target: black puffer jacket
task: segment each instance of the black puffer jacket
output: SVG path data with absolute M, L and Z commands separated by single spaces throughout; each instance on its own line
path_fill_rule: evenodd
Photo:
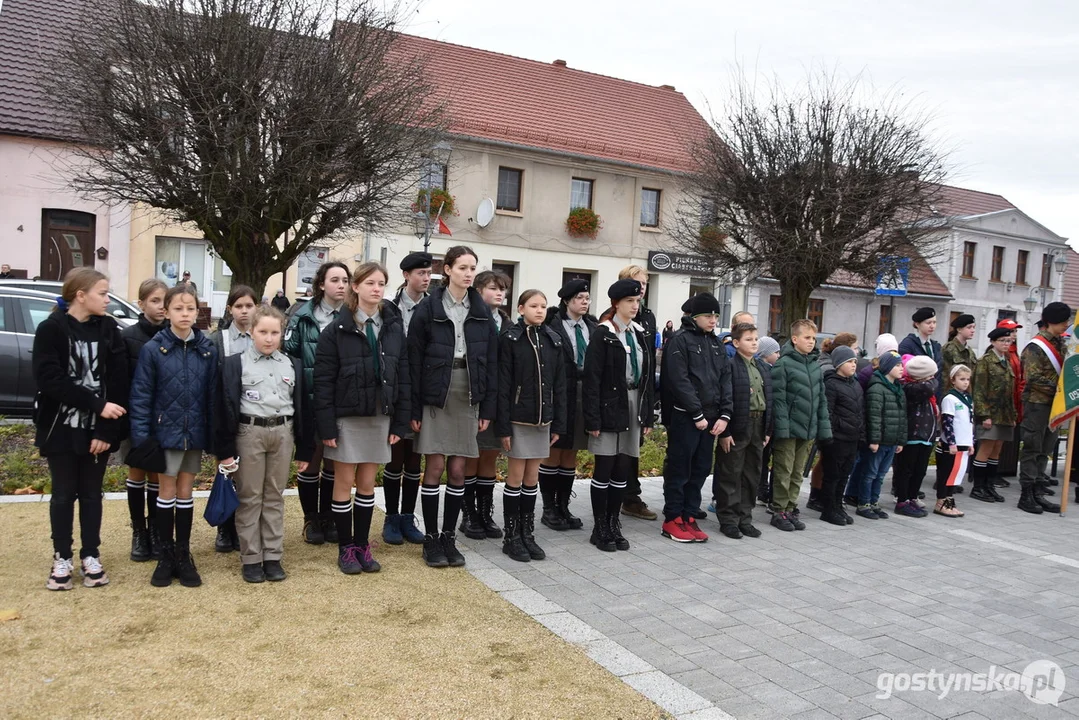
M 576 431 L 575 424 L 577 403 L 581 401 L 577 396 L 577 381 L 583 378 L 583 370 L 578 370 L 573 342 L 566 330 L 562 320 L 568 319 L 564 309 L 558 308 L 549 308 L 546 321 L 549 327 L 561 337 L 566 381 L 566 415 L 565 432 L 563 436 L 569 439 L 566 447 L 572 447 L 572 439 Z M 597 320 L 590 315 L 583 315 L 581 321 L 587 330 L 587 338 L 593 337 L 597 326 Z
M 665 424 L 672 409 L 680 409 L 688 414 L 695 422 L 706 418 L 711 424 L 721 418 L 730 420 L 734 409 L 732 390 L 731 361 L 727 358 L 725 349 L 714 333 L 702 331 L 691 317 L 682 317 L 682 325 L 668 342 L 663 355 L 663 371 L 661 375 L 661 391 Z
M 865 406 L 863 390 L 855 376 L 844 378 L 833 369 L 825 372 L 824 383 L 832 431 L 833 440 L 843 442 L 864 442 L 866 437 L 865 428 Z
M 135 372 L 139 354 L 143 346 L 160 331 L 169 326 L 167 321 L 159 325 L 153 325 L 141 312 L 136 323 L 122 329 L 121 333 L 127 352 L 129 374 L 133 377 Z
M 750 438 L 750 383 L 749 370 L 744 360 L 737 353 L 729 361 L 731 368 L 731 383 L 733 390 L 733 410 L 730 422 L 721 437 L 732 436 L 737 443 Z M 755 356 L 752 360 L 761 376 L 765 396 L 764 429 L 765 435 L 769 437 L 773 434 L 774 426 L 772 404 L 772 386 L 771 367 Z M 721 342 L 721 348 L 725 349 Z
M 400 436 L 406 433 L 410 417 L 411 385 L 403 324 L 398 307 L 385 301 L 381 307 L 382 325 L 378 335 L 380 374 L 376 372 L 375 359 L 363 328 L 357 327 L 354 315 L 346 306 L 336 320 L 326 327 L 320 336 L 316 351 L 314 370 L 314 401 L 318 436 L 324 440 L 337 438 L 337 417 L 385 415 L 392 418 L 390 433 Z
M 628 388 L 626 378 L 626 366 L 628 359 L 625 347 L 615 334 L 611 322 L 607 321 L 599 324 L 591 337 L 586 356 L 582 388 L 583 398 L 583 413 L 586 431 L 622 432 L 629 429 L 630 409 L 628 405 Z M 631 326 L 637 344 L 644 347 L 638 407 L 633 409 L 642 427 L 651 427 L 654 423 L 653 403 L 654 391 L 654 355 L 648 352 L 644 330 L 634 322 Z
M 443 295 L 448 290 L 444 286 L 433 289 L 415 310 L 409 328 L 407 342 L 411 381 L 411 419 L 421 422 L 425 405 L 441 408 L 446 404 L 450 384 L 455 344 L 454 323 L 448 318 L 443 305 Z M 498 351 L 497 334 L 494 321 L 479 292 L 468 287 L 469 313 L 464 324 L 471 405 L 479 405 L 479 418 L 493 421 L 496 413 L 498 381 L 497 366 Z
M 565 434 L 566 400 L 565 375 L 562 339 L 547 325 L 527 329 L 522 319 L 515 324 L 510 325 L 500 337 L 498 407 L 495 428 L 496 437 L 512 437 L 512 424 L 537 425 L 551 425 L 551 434 Z
M 239 429 L 242 383 L 242 354 L 235 354 L 224 359 L 221 365 L 214 417 L 215 454 L 220 460 L 237 456 L 236 439 Z M 285 356 L 293 365 L 296 380 L 292 395 L 294 408 L 293 421 L 293 433 L 295 445 L 295 460 L 307 463 L 313 454 L 314 442 L 310 411 L 308 406 L 310 391 L 303 387 L 304 379 L 302 359 Z

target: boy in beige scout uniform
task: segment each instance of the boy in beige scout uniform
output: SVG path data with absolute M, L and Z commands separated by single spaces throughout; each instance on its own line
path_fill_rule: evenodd
M 252 347 L 225 359 L 222 365 L 217 404 L 216 453 L 223 466 L 239 464 L 234 477 L 239 501 L 235 516 L 240 545 L 243 580 L 253 583 L 284 580 L 286 575 L 280 563 L 283 553 L 284 511 L 283 493 L 288 480 L 294 447 L 300 472 L 304 472 L 313 452 L 306 392 L 301 386 L 303 376 L 301 362 L 280 352 L 285 320 L 279 310 L 264 305 L 256 310 L 251 325 Z

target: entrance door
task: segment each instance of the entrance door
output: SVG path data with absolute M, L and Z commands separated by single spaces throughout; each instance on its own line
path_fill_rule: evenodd
M 62 280 L 65 274 L 74 267 L 88 266 L 93 267 L 95 263 L 95 215 L 74 211 L 44 209 L 42 220 L 42 235 L 40 277 L 47 280 Z
M 212 277 L 210 273 L 211 265 L 206 242 L 186 242 L 182 243 L 181 272 L 190 272 L 191 279 L 196 285 L 200 301 L 205 300 L 209 301 L 212 289 Z

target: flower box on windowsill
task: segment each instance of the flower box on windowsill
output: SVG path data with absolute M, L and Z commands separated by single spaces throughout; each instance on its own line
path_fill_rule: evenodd
M 574 237 L 595 239 L 602 226 L 601 217 L 589 208 L 583 207 L 579 207 L 571 210 L 566 221 L 566 229 L 569 234 Z

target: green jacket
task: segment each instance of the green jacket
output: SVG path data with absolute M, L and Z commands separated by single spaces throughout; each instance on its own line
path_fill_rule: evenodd
M 878 370 L 871 375 L 866 402 L 867 444 L 877 444 L 887 446 L 901 446 L 907 442 L 907 432 L 906 399 L 903 390 L 898 383 L 890 381 Z
M 1022 398 L 1024 402 L 1046 404 L 1052 404 L 1058 384 L 1058 373 L 1042 348 L 1031 342 L 1026 345 L 1021 353 L 1022 370 L 1025 381 L 1025 385 Z M 1043 330 L 1037 335 L 1057 349 L 1062 360 L 1066 357 L 1067 350 L 1062 338 L 1052 338 Z
M 966 365 L 973 372 L 978 361 L 975 350 L 968 344 L 962 345 L 954 339 L 946 343 L 942 350 L 943 366 L 942 371 L 943 391 L 944 395 L 951 389 L 950 374 L 952 367 L 959 364 Z
M 997 357 L 991 346 L 979 361 L 974 372 L 973 391 L 975 424 L 979 424 L 986 419 L 990 419 L 994 425 L 1013 426 L 1017 424 L 1017 412 L 1014 400 L 1014 391 L 1015 379 L 1013 369 L 1006 354 L 1003 358 Z
M 795 439 L 829 441 L 833 438 L 821 368 L 818 360 L 820 352 L 815 349 L 808 355 L 800 354 L 789 341 L 783 348 L 780 358 L 772 369 L 774 437 L 778 439 Z
M 309 395 L 309 399 L 313 404 L 314 396 L 314 369 L 316 350 L 321 332 L 313 314 L 315 302 L 309 300 L 298 310 L 290 318 L 285 335 L 284 344 L 284 352 L 289 356 L 300 359 L 302 363 L 304 376 L 303 381 Z

